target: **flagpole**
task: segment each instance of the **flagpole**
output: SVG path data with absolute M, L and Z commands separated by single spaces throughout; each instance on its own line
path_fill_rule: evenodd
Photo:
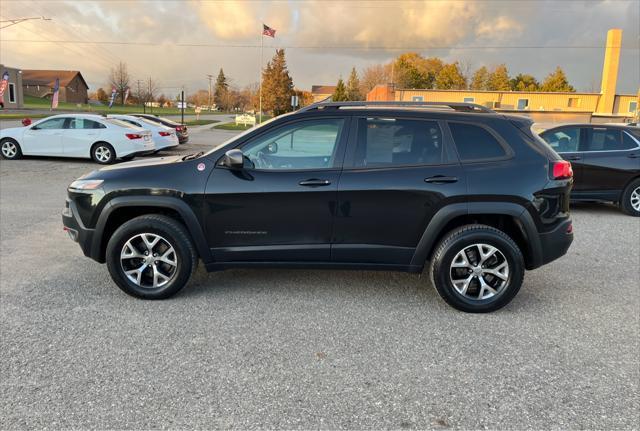
M 263 50 L 264 30 L 261 34 L 260 60 L 259 75 L 259 122 L 261 125 L 262 119 L 262 74 L 263 54 Z

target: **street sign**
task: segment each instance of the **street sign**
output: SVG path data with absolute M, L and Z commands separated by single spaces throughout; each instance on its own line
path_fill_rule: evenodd
M 299 102 L 298 97 L 297 95 L 293 95 L 292 97 L 291 95 L 291 105 L 294 109 L 295 108 L 297 107 Z

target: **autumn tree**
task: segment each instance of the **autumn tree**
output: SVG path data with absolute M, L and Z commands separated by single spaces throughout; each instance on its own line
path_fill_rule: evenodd
M 336 88 L 332 96 L 332 101 L 336 102 L 343 101 L 347 101 L 348 97 L 346 87 L 341 77 L 338 81 L 336 87 Z
M 505 64 L 501 64 L 496 67 L 489 75 L 487 81 L 487 90 L 496 91 L 508 91 L 511 89 L 509 76 L 507 68 Z
M 484 66 L 482 66 L 474 72 L 471 80 L 470 87 L 471 90 L 487 90 L 488 84 L 489 73 L 488 69 Z
M 116 67 L 111 68 L 109 76 L 109 83 L 112 88 L 116 88 L 121 105 L 124 105 L 124 95 L 126 90 L 129 86 L 130 82 L 130 77 L 126 63 L 121 62 L 120 61 Z
M 275 55 L 268 63 L 266 67 L 263 71 L 262 80 L 263 110 L 270 111 L 276 116 L 291 110 L 290 99 L 293 92 L 293 82 L 288 70 L 286 62 L 284 49 L 277 49 Z
M 347 82 L 346 86 L 346 90 L 347 100 L 352 101 L 358 101 L 362 100 L 362 95 L 360 91 L 360 84 L 358 76 L 355 67 L 353 67 Z
M 294 93 L 298 98 L 299 109 L 300 108 L 306 106 L 307 106 L 313 103 L 313 95 L 312 93 L 308 91 L 295 89 Z
M 512 79 L 510 81 L 511 90 L 516 91 L 523 91 L 532 92 L 539 91 L 539 83 L 534 76 L 527 74 L 518 74 Z
M 566 76 L 563 70 L 558 66 L 555 71 L 551 73 L 547 76 L 543 82 L 540 87 L 541 91 L 550 92 L 575 92 L 575 88 L 569 84 Z
M 383 85 L 391 82 L 391 64 L 385 65 L 374 65 L 364 69 L 361 74 L 360 85 L 361 85 L 360 90 L 361 94 L 365 95 L 377 85 Z
M 187 96 L 186 99 L 187 103 L 199 106 L 207 105 L 209 99 L 209 95 L 208 90 L 201 89 Z
M 401 55 L 393 62 L 393 80 L 399 87 L 404 88 L 429 89 L 434 87 L 437 74 L 444 65 L 442 61 L 438 58 L 425 58 L 416 53 L 406 53 Z
M 467 84 L 458 63 L 457 62 L 445 65 L 444 65 L 436 75 L 435 86 L 437 89 L 454 90 L 458 90 L 465 89 Z
M 98 88 L 98 89 L 96 92 L 96 98 L 101 102 L 106 103 L 108 100 L 108 96 L 106 91 L 102 88 Z

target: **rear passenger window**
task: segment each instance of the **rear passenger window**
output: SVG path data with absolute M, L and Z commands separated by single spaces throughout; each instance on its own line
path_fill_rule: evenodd
M 588 151 L 613 151 L 629 149 L 636 147 L 631 142 L 622 140 L 623 133 L 619 130 L 602 128 L 594 128 L 592 131 L 588 149 Z
M 506 155 L 505 149 L 490 132 L 481 127 L 464 123 L 448 123 L 461 160 L 466 161 L 501 158 Z
M 544 132 L 541 136 L 557 153 L 576 152 L 579 150 L 579 146 L 581 131 L 581 129 L 577 127 L 572 127 L 568 128 L 564 128 L 554 131 Z
M 354 166 L 359 167 L 386 167 L 416 165 L 430 165 L 443 163 L 443 150 L 442 133 L 436 121 L 431 121 L 385 118 L 360 118 L 358 124 L 358 138 Z

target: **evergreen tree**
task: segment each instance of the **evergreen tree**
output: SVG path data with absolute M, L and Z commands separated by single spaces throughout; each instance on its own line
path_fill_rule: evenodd
M 523 91 L 532 92 L 539 91 L 540 86 L 536 78 L 531 75 L 527 74 L 518 74 L 516 77 L 510 80 L 510 86 L 513 91 Z
M 450 64 L 448 64 L 442 67 L 436 76 L 435 85 L 436 89 L 443 89 L 447 90 L 451 89 L 456 90 L 461 90 L 466 88 L 466 80 L 461 71 L 457 62 Z
M 498 66 L 489 74 L 487 82 L 487 89 L 494 91 L 508 91 L 511 89 L 509 76 L 506 65 L 502 64 Z
M 336 86 L 336 89 L 332 96 L 332 101 L 338 102 L 341 101 L 346 101 L 348 100 L 347 91 L 344 83 L 342 79 L 340 77 Z
M 225 75 L 222 68 L 221 68 L 217 77 L 215 86 L 214 95 L 214 100 L 219 109 L 227 109 L 226 103 L 227 95 L 229 86 Z
M 352 101 L 359 101 L 363 99 L 362 95 L 360 91 L 360 83 L 355 67 L 353 67 L 346 85 L 346 90 L 347 100 Z
M 476 71 L 473 75 L 470 87 L 471 90 L 487 90 L 487 82 L 488 84 L 489 73 L 486 67 L 483 66 L 476 70 Z
M 293 82 L 286 65 L 285 53 L 285 49 L 277 49 L 275 55 L 269 62 L 263 71 L 262 80 L 262 106 L 264 111 L 270 111 L 276 116 L 291 110 L 291 97 L 293 94 Z
M 558 66 L 554 72 L 549 74 L 545 79 L 541 86 L 541 91 L 550 92 L 575 92 L 575 88 L 569 84 L 566 76 L 563 70 Z

